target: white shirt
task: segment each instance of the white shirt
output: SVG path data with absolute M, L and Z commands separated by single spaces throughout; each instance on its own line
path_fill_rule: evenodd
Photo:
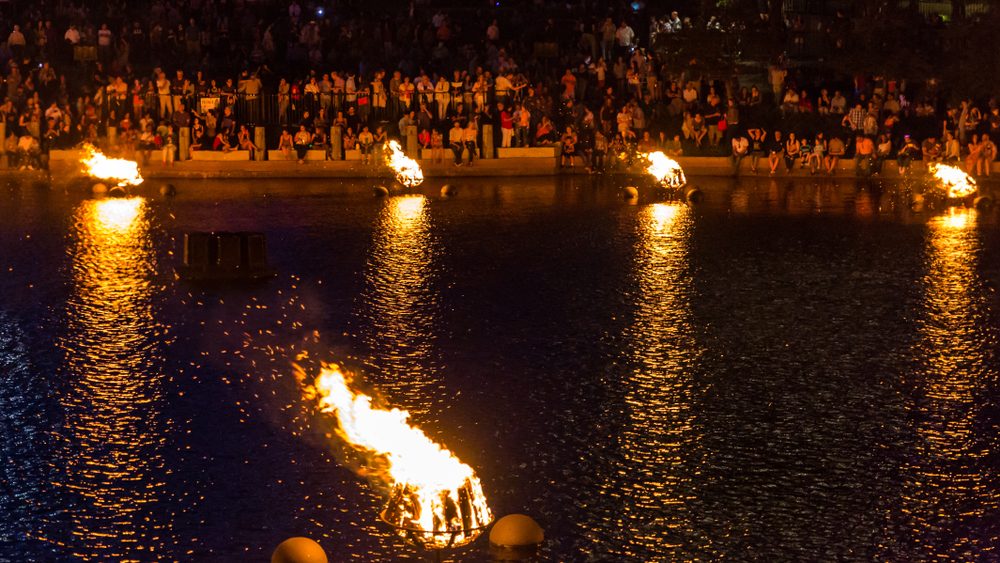
M 634 31 L 627 25 L 618 28 L 615 33 L 619 46 L 624 47 L 631 46 L 635 36 Z
M 79 31 L 74 28 L 67 29 L 67 31 L 63 37 L 73 45 L 79 44 L 80 39 L 80 35 Z

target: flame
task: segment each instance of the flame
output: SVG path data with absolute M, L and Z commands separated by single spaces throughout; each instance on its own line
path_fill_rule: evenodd
M 975 180 L 959 168 L 947 165 L 934 163 L 929 166 L 929 170 L 934 177 L 938 180 L 943 188 L 947 190 L 948 198 L 963 198 L 976 192 L 978 188 Z
M 391 489 L 389 503 L 382 516 L 385 521 L 394 526 L 400 536 L 432 549 L 461 546 L 472 542 L 493 519 L 479 480 L 472 469 L 448 450 L 428 438 L 423 431 L 408 423 L 409 412 L 395 408 L 388 410 L 374 406 L 372 397 L 350 389 L 351 378 L 338 365 L 324 365 L 314 383 L 306 388 L 306 396 L 317 401 L 320 411 L 334 414 L 339 424 L 338 433 L 351 447 L 362 453 L 374 456 L 385 469 L 378 474 Z M 297 376 L 304 381 L 305 376 L 298 367 Z
M 674 160 L 670 158 L 660 151 L 650 153 L 638 153 L 638 156 L 650 163 L 646 170 L 650 174 L 662 185 L 666 187 L 679 188 L 686 184 L 686 179 L 683 171 L 680 165 Z
M 92 177 L 104 180 L 114 180 L 120 188 L 128 185 L 137 186 L 142 183 L 143 179 L 139 172 L 137 163 L 129 160 L 116 158 L 108 158 L 98 149 L 92 145 L 86 143 L 83 148 L 88 156 L 80 161 L 85 165 L 87 174 Z
M 422 183 L 424 179 L 421 167 L 415 160 L 406 156 L 397 141 L 393 140 L 387 142 L 384 149 L 387 164 L 395 173 L 397 181 L 404 186 L 408 188 L 416 187 Z

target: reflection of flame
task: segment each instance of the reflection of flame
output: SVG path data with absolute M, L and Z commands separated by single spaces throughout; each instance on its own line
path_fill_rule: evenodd
M 650 174 L 658 181 L 661 185 L 674 188 L 680 188 L 686 184 L 686 179 L 683 171 L 680 165 L 674 160 L 670 158 L 660 151 L 650 153 L 638 153 L 639 157 L 646 160 L 650 163 L 646 170 Z
M 151 559 L 150 550 L 171 541 L 173 523 L 154 515 L 166 496 L 163 476 L 165 436 L 162 414 L 164 376 L 162 366 L 162 328 L 155 318 L 156 262 L 147 205 L 142 198 L 86 200 L 78 207 L 72 232 L 72 291 L 65 310 L 66 332 L 57 342 L 67 358 L 59 378 L 67 388 L 57 395 L 64 419 L 59 431 L 63 446 L 55 451 L 54 465 L 59 467 L 53 482 L 65 505 L 59 507 L 64 513 L 38 532 L 49 541 L 67 547 L 67 557 L 90 561 L 134 561 Z M 71 534 L 71 540 L 61 540 L 62 534 Z
M 138 163 L 129 160 L 116 158 L 108 158 L 93 145 L 87 144 L 83 146 L 87 156 L 81 162 L 85 165 L 87 174 L 92 177 L 104 180 L 115 180 L 120 188 L 128 185 L 137 186 L 142 183 L 143 179 L 138 170 Z
M 430 440 L 422 431 L 408 423 L 409 413 L 395 408 L 388 410 L 372 406 L 372 397 L 350 390 L 348 377 L 336 364 L 323 367 L 313 386 L 307 387 L 307 395 L 317 399 L 321 411 L 333 413 L 339 422 L 338 434 L 356 450 L 376 456 L 385 470 L 379 474 L 391 488 L 390 502 L 383 515 L 387 522 L 397 527 L 403 537 L 413 539 L 428 548 L 456 547 L 472 542 L 492 519 L 480 481 L 471 468 L 463 463 L 448 450 Z
M 397 141 L 391 140 L 385 146 L 386 163 L 395 173 L 397 181 L 404 186 L 409 188 L 418 186 L 423 182 L 424 178 L 421 168 L 415 160 L 406 156 Z
M 913 546 L 910 552 L 890 551 L 872 559 L 889 560 L 996 561 L 994 534 L 989 541 L 977 542 L 962 534 L 951 534 L 955 530 L 976 530 L 986 522 L 995 522 L 999 501 L 992 483 L 991 432 L 981 424 L 989 415 L 981 398 L 989 396 L 993 374 L 990 367 L 995 354 L 997 332 L 991 320 L 986 288 L 977 266 L 985 242 L 976 228 L 976 210 L 958 208 L 928 221 L 921 314 L 916 320 L 920 331 L 916 351 L 920 361 L 912 377 L 913 400 L 908 401 L 906 420 L 914 420 L 912 450 L 906 457 L 897 481 L 902 485 L 898 505 L 902 541 L 891 542 L 901 546 Z
M 975 212 L 963 208 L 959 209 L 952 207 L 949 211 L 948 215 L 941 217 L 937 222 L 942 228 L 952 230 L 963 230 L 969 227 L 971 223 L 971 219 L 975 218 Z
M 947 190 L 949 198 L 962 198 L 970 195 L 976 192 L 978 188 L 974 179 L 959 168 L 947 165 L 934 163 L 929 166 L 929 170 L 934 177 L 940 182 L 942 187 Z
M 102 233 L 123 233 L 128 232 L 133 224 L 139 216 L 143 203 L 143 198 L 130 198 L 126 199 L 109 199 L 96 202 L 95 211 L 96 229 Z

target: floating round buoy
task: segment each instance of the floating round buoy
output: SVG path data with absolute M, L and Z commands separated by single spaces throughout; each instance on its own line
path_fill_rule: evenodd
M 493 545 L 505 547 L 521 547 L 538 545 L 544 541 L 544 531 L 531 517 L 521 514 L 511 514 L 499 519 L 493 526 L 490 532 L 489 541 Z
M 108 194 L 112 197 L 119 198 L 123 198 L 128 196 L 127 191 L 123 187 L 119 186 L 115 186 L 109 189 Z
M 696 204 L 701 203 L 704 199 L 704 195 L 701 189 L 696 187 L 694 187 L 686 191 L 686 200 L 690 203 Z
M 102 195 L 108 193 L 108 188 L 105 184 L 101 183 L 95 183 L 91 189 L 93 194 L 98 195 Z
M 440 191 L 440 195 L 443 197 L 453 197 L 457 195 L 457 188 L 456 188 L 449 184 L 445 184 Z
M 993 197 L 988 195 L 976 197 L 973 203 L 976 209 L 982 211 L 986 211 L 992 209 L 995 203 Z
M 910 207 L 911 211 L 916 212 L 920 212 L 924 211 L 925 203 L 925 197 L 921 194 L 913 194 L 910 203 Z
M 639 195 L 638 189 L 634 186 L 628 186 L 622 189 L 622 193 L 623 197 L 627 200 L 637 199 Z
M 172 184 L 168 184 L 161 185 L 159 191 L 160 195 L 167 197 L 174 197 L 177 193 L 176 187 Z
M 389 189 L 382 185 L 374 187 L 373 192 L 374 197 L 384 197 L 389 195 Z
M 323 549 L 318 543 L 311 539 L 303 537 L 292 537 L 279 544 L 272 554 L 271 559 L 271 563 L 328 563 L 328 559 Z

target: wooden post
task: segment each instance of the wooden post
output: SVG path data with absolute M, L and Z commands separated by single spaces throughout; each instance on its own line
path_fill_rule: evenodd
M 406 127 L 405 136 L 406 134 L 406 143 L 405 152 L 412 158 L 419 158 L 419 143 L 417 133 L 417 128 L 414 124 Z
M 343 142 L 341 128 L 338 124 L 331 127 L 330 137 L 331 159 L 337 161 L 342 160 L 343 154 Z
M 107 128 L 108 152 L 113 151 L 117 149 L 118 136 L 117 131 L 117 127 L 113 126 L 108 126 Z
M 178 160 L 185 161 L 189 159 L 191 133 L 190 132 L 190 127 L 180 127 L 178 133 Z
M 256 126 L 254 129 L 254 143 L 258 148 L 254 156 L 256 161 L 263 161 L 267 152 L 266 145 L 266 134 L 264 126 Z
M 482 158 L 487 159 L 491 159 L 495 158 L 494 153 L 494 147 L 493 124 L 484 124 L 482 128 L 482 147 L 483 153 Z

